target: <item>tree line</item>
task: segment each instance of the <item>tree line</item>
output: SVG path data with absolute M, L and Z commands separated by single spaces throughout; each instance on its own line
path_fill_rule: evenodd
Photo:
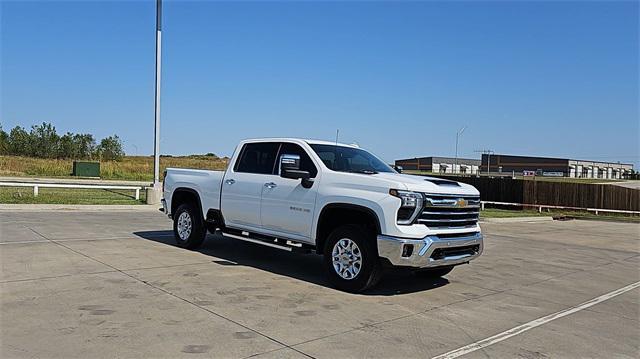
M 92 134 L 74 133 L 68 132 L 60 136 L 52 124 L 44 122 L 40 125 L 33 125 L 29 131 L 20 126 L 16 126 L 7 133 L 0 123 L 0 155 L 10 155 L 43 158 L 98 160 L 120 160 L 125 155 L 122 142 L 116 134 L 102 139 L 98 144 Z

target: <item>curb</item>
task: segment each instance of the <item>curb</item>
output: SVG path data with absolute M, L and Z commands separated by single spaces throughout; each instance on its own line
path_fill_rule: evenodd
M 549 216 L 542 216 L 540 217 L 520 217 L 498 218 L 481 218 L 480 223 L 511 223 L 532 222 L 544 222 L 553 221 L 553 217 Z
M 571 220 L 588 221 L 602 221 L 606 222 L 623 223 L 636 224 L 636 225 L 640 224 L 640 222 L 639 221 L 627 220 L 619 218 L 601 216 L 603 217 L 584 217 L 576 216 L 574 217 L 570 217 Z
M 152 211 L 159 212 L 160 205 L 146 205 L 142 204 L 138 205 L 75 205 L 53 204 L 0 204 L 0 211 L 107 211 L 111 212 L 118 211 Z

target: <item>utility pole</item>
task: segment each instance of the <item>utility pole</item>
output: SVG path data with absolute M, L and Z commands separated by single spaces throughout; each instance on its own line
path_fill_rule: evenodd
M 154 139 L 154 182 L 153 184 L 154 188 L 160 188 L 160 180 L 159 176 L 160 166 L 160 96 L 161 70 L 161 34 L 162 12 L 162 0 L 156 0 L 156 64 L 155 87 L 155 116 Z
M 155 56 L 156 64 L 155 68 L 156 72 L 155 77 L 155 113 L 154 136 L 154 178 L 152 190 L 147 192 L 147 204 L 158 204 L 162 195 L 160 181 L 160 98 L 161 70 L 161 40 L 162 6 L 162 0 L 156 0 L 156 52 Z
M 486 150 L 477 150 L 473 152 L 484 154 L 486 154 L 488 159 L 487 162 L 487 176 L 491 175 L 490 174 L 490 165 L 491 155 L 496 153 L 494 151 L 489 149 L 484 149 Z
M 461 128 L 461 129 L 457 131 L 456 135 L 455 154 L 455 162 L 454 167 L 455 173 L 459 173 L 458 160 L 458 146 L 459 138 L 462 134 L 466 128 L 467 127 L 466 125 Z

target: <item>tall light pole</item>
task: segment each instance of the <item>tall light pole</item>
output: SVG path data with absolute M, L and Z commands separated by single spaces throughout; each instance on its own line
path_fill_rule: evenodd
M 159 174 L 160 168 L 160 93 L 161 71 L 161 33 L 162 11 L 162 0 L 156 0 L 156 64 L 155 87 L 155 115 L 154 138 L 154 179 L 153 186 L 155 190 L 160 190 L 160 178 Z
M 459 138 L 462 134 L 466 128 L 468 126 L 463 126 L 456 134 L 455 156 L 455 163 L 454 167 L 455 173 L 458 173 L 459 172 L 458 163 L 458 146 Z

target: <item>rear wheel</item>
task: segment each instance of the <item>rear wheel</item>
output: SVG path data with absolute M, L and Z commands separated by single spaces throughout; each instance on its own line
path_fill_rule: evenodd
M 377 284 L 382 274 L 382 270 L 377 253 L 374 236 L 368 231 L 360 226 L 352 225 L 345 225 L 334 230 L 327 239 L 324 251 L 324 265 L 330 281 L 336 288 L 349 292 L 360 292 Z
M 173 216 L 174 220 L 173 226 L 174 236 L 176 240 L 176 244 L 180 247 L 190 249 L 194 249 L 200 246 L 206 237 L 206 230 L 203 224 L 202 216 L 194 206 L 188 203 L 180 205 Z
M 431 278 L 436 278 L 444 276 L 448 274 L 453 270 L 454 266 L 442 266 L 444 267 L 439 267 L 435 268 L 427 269 L 420 270 L 415 272 L 416 275 L 420 277 Z

